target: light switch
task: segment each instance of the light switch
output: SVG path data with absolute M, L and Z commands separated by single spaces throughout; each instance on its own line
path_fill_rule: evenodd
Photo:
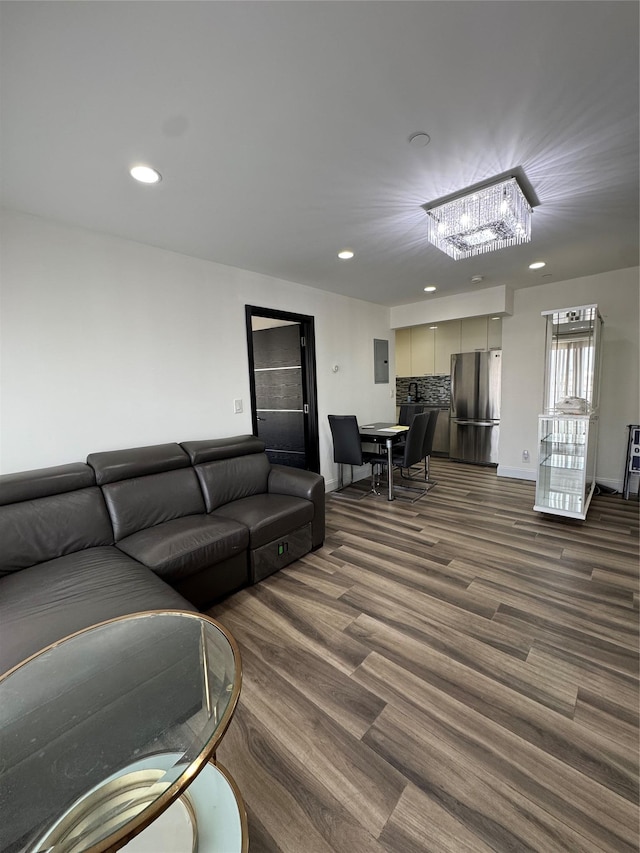
M 234 413 L 238 414 L 243 412 L 243 400 L 241 399 L 235 399 L 234 402 Z

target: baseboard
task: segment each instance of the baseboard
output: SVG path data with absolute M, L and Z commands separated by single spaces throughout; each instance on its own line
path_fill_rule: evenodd
M 535 481 L 536 477 L 535 472 L 528 468 L 527 469 L 521 468 L 514 468 L 498 465 L 497 472 L 498 477 L 510 478 L 527 480 L 531 480 Z
M 622 479 L 610 478 L 601 477 L 596 475 L 596 484 L 609 488 L 621 493 L 623 489 L 624 484 Z
M 353 483 L 362 479 L 371 477 L 371 470 L 370 466 L 366 465 L 364 466 L 354 466 L 353 471 Z M 325 492 L 330 492 L 339 488 L 339 478 L 336 474 L 335 478 L 329 479 L 325 478 Z M 349 479 L 350 474 L 349 470 L 349 466 L 345 466 L 344 477 L 345 481 L 344 485 L 349 485 L 350 480 Z

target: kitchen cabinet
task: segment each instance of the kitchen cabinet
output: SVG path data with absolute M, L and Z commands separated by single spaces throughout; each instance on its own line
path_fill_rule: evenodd
M 502 346 L 502 318 L 499 317 L 495 318 L 488 317 L 487 320 L 487 347 L 489 350 L 494 349 L 500 349 Z
M 428 325 L 421 325 L 411 328 L 411 362 L 412 376 L 431 375 L 434 373 L 435 356 L 435 337 L 438 331 Z
M 396 329 L 395 336 L 395 367 L 397 376 L 412 376 L 411 369 L 411 328 Z
M 441 323 L 438 323 L 436 332 L 435 345 L 435 356 L 434 373 L 438 375 L 443 374 L 449 375 L 451 368 L 451 355 L 460 352 L 461 338 L 461 320 L 454 320 Z
M 484 351 L 494 349 L 500 349 L 502 345 L 502 319 L 489 317 L 471 317 L 461 319 L 461 337 L 460 352 Z
M 461 328 L 460 352 L 471 352 L 480 350 L 485 351 L 488 349 L 488 319 L 485 317 L 469 317 L 461 320 Z
M 428 375 L 449 375 L 451 354 L 501 348 L 501 319 L 493 320 L 487 317 L 473 317 L 460 320 L 445 321 L 434 324 L 424 324 L 396 330 L 396 376 L 409 377 Z

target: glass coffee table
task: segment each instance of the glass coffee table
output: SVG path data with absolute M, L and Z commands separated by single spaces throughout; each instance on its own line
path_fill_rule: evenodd
M 226 769 L 216 762 L 215 752 L 232 718 L 241 689 L 241 662 L 236 642 L 222 626 L 202 614 L 179 611 L 149 611 L 115 619 L 79 632 L 39 652 L 0 678 L 0 852 L 5 853 L 99 853 L 125 848 L 128 853 L 247 853 L 248 843 L 246 812 L 238 788 Z

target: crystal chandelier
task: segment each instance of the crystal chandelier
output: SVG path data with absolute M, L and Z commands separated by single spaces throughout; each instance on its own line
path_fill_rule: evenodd
M 531 238 L 531 207 L 516 179 L 512 177 L 474 190 L 466 190 L 464 195 L 458 195 L 445 201 L 424 206 L 428 216 L 428 240 L 455 260 L 469 257 L 515 245 L 529 242 Z

